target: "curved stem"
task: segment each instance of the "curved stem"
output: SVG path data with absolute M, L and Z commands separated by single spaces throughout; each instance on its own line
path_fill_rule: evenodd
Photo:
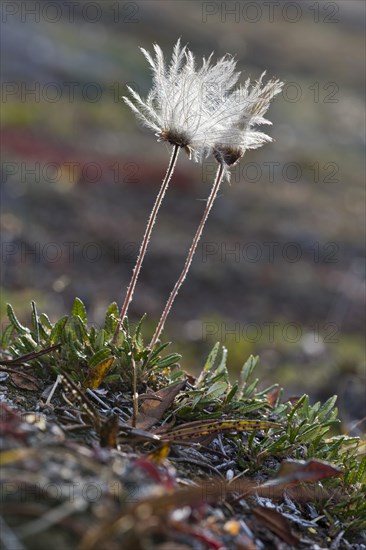
M 179 290 L 185 279 L 188 272 L 205 224 L 218 192 L 224 173 L 224 166 L 221 163 L 216 174 L 214 184 L 208 198 L 205 210 L 193 240 L 183 269 L 171 293 L 154 334 L 150 344 L 150 348 L 153 349 L 164 328 L 165 322 L 168 315 Z
M 160 207 L 167 189 L 176 164 L 177 159 L 180 147 L 175 145 L 172 152 L 168 168 L 157 197 L 147 225 L 140 249 L 136 264 L 134 268 L 133 273 L 122 308 L 119 320 L 116 327 L 112 341 L 114 344 L 115 342 L 133 296 L 134 291 L 140 271 L 151 235 L 154 224 Z

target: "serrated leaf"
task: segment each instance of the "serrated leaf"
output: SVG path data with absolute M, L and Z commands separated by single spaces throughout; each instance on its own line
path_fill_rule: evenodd
M 356 481 L 359 482 L 366 481 L 366 456 L 364 456 L 359 465 L 356 476 Z
M 42 325 L 43 327 L 47 329 L 52 330 L 53 327 L 51 322 L 49 318 L 46 313 L 41 313 L 39 317 L 39 321 Z
M 84 325 L 86 324 L 87 320 L 86 309 L 82 301 L 77 297 L 76 297 L 73 304 L 72 311 L 72 316 L 79 317 Z
M 7 315 L 11 324 L 12 324 L 14 328 L 18 333 L 19 334 L 26 334 L 30 332 L 28 328 L 22 325 L 19 321 L 16 316 L 13 308 L 11 304 L 7 304 Z
M 72 358 L 77 361 L 85 361 L 85 354 L 77 348 L 75 344 L 71 333 L 67 333 L 67 343 L 69 350 L 71 358 Z
M 130 334 L 130 328 L 129 321 L 127 316 L 125 316 L 123 320 L 123 329 L 125 330 L 126 334 Z
M 103 348 L 95 353 L 91 358 L 88 363 L 89 369 L 91 369 L 98 365 L 100 362 L 106 359 L 111 356 L 111 350 L 108 348 Z
M 97 389 L 103 381 L 107 375 L 114 361 L 115 357 L 113 356 L 109 356 L 98 363 L 95 367 L 90 370 L 84 383 L 84 387 L 92 389 Z
M 96 330 L 94 326 L 92 326 L 90 327 L 89 336 L 89 340 L 91 345 L 94 346 L 97 333 L 96 334 Z
M 48 341 L 49 337 L 49 335 L 50 331 L 45 329 L 43 325 L 39 324 L 39 331 L 40 339 Z
M 52 329 L 50 336 L 50 342 L 53 343 L 58 343 L 62 341 L 63 341 L 64 332 L 65 326 L 68 320 L 68 316 L 63 317 L 57 321 Z
M 2 334 L 1 337 L 1 345 L 2 349 L 6 350 L 8 346 L 11 339 L 12 334 L 14 330 L 14 328 L 13 324 L 9 324 L 5 329 Z
M 104 347 L 107 337 L 106 331 L 103 329 L 101 330 L 100 330 L 95 339 L 95 346 L 97 349 L 101 349 Z
M 142 325 L 146 317 L 146 314 L 144 314 L 139 321 L 136 327 L 136 328 L 134 336 L 137 341 L 140 338 L 141 334 Z
M 107 334 L 110 335 L 114 334 L 115 329 L 117 325 L 119 314 L 118 306 L 116 302 L 112 302 L 108 307 L 106 312 L 104 324 L 104 328 Z
M 30 334 L 26 334 L 20 337 L 20 340 L 23 344 L 24 348 L 27 352 L 32 352 L 36 350 L 37 346 L 37 344 Z
M 88 337 L 87 330 L 83 321 L 78 315 L 72 315 L 69 319 L 66 327 L 67 331 L 70 331 L 73 336 L 73 338 L 81 343 L 85 343 L 85 341 Z

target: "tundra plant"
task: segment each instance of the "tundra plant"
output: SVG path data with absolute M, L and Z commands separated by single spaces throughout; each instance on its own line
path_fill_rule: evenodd
M 190 50 L 181 46 L 179 39 L 175 45 L 169 68 L 165 65 L 163 53 L 158 45 L 154 45 L 155 59 L 147 51 L 141 48 L 153 71 L 153 85 L 145 101 L 129 86 L 130 98 L 124 97 L 125 101 L 145 126 L 155 131 L 159 141 L 165 141 L 173 145 L 173 149 L 167 172 L 150 216 L 133 273 L 122 308 L 114 336 L 115 341 L 131 301 L 156 218 L 176 164 L 179 149 L 184 148 L 188 155 L 198 162 L 212 153 L 218 164 L 218 170 L 201 220 L 193 240 L 183 269 L 170 295 L 160 319 L 150 345 L 154 347 L 164 327 L 165 322 L 176 296 L 187 274 L 204 227 L 224 177 L 229 179 L 231 166 L 240 160 L 247 149 L 255 149 L 272 140 L 269 136 L 257 130 L 256 126 L 263 124 L 272 124 L 264 116 L 273 97 L 280 92 L 283 84 L 279 80 L 271 79 L 265 85 L 261 84 L 265 72 L 253 86 L 248 78 L 244 85 L 232 90 L 240 76 L 240 72 L 236 72 L 236 63 L 231 56 L 227 55 L 218 60 L 215 65 L 211 65 L 212 53 L 208 59 L 203 58 L 201 67 L 197 69 L 194 56 Z

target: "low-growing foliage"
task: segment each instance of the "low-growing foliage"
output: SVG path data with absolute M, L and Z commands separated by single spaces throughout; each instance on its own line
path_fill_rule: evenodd
M 132 402 L 134 371 L 137 377 L 136 387 L 152 396 L 150 400 L 169 398 L 169 403 L 160 405 L 160 414 L 152 421 L 168 427 L 173 420 L 176 426 L 160 438 L 171 441 L 193 438 L 204 435 L 219 435 L 235 448 L 238 466 L 249 475 L 258 476 L 262 479 L 271 479 L 281 461 L 288 459 L 325 461 L 342 470 L 343 476 L 327 480 L 327 487 L 333 489 L 335 497 L 323 505 L 322 511 L 328 522 L 351 534 L 366 526 L 366 506 L 364 500 L 366 489 L 366 459 L 364 445 L 359 438 L 340 434 L 335 395 L 323 403 L 311 404 L 308 395 L 289 401 L 283 400 L 283 390 L 276 385 L 260 390 L 258 378 L 253 377 L 260 358 L 250 356 L 244 364 L 238 380 L 231 382 L 227 366 L 227 350 L 218 343 L 213 347 L 198 377 L 189 376 L 178 365 L 180 357 L 177 353 L 163 354 L 169 344 L 161 344 L 152 350 L 144 345 L 142 334 L 142 320 L 132 329 L 126 318 L 117 340 L 112 342 L 119 315 L 118 306 L 113 302 L 107 309 L 103 326 L 99 328 L 88 325 L 85 307 L 77 297 L 70 316 L 64 317 L 53 324 L 45 314 L 38 314 L 35 304 L 32 304 L 32 328 L 25 327 L 18 320 L 12 307 L 8 305 L 9 324 L 1 336 L 1 346 L 5 364 L 26 362 L 31 365 L 38 378 L 49 381 L 64 372 L 84 392 L 88 389 L 102 388 L 122 393 Z M 96 405 L 97 414 L 102 418 L 103 414 Z M 180 386 L 172 386 L 178 382 L 183 382 Z M 149 411 L 148 403 L 144 410 Z

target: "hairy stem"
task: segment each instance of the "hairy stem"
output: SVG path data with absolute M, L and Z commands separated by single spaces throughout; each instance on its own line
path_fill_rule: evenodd
M 128 310 L 129 305 L 131 302 L 140 271 L 146 252 L 156 218 L 161 205 L 175 167 L 180 147 L 175 145 L 172 152 L 168 168 L 157 197 L 148 222 L 140 249 L 136 264 L 134 268 L 132 276 L 121 311 L 120 317 L 115 330 L 112 342 L 115 343 L 120 329 Z
M 154 334 L 150 344 L 150 348 L 153 349 L 163 330 L 168 315 L 179 290 L 183 283 L 189 270 L 194 255 L 204 227 L 216 197 L 224 175 L 224 165 L 221 163 L 216 174 L 213 187 L 207 201 L 206 207 L 196 233 L 194 237 L 183 269 L 171 293 Z

